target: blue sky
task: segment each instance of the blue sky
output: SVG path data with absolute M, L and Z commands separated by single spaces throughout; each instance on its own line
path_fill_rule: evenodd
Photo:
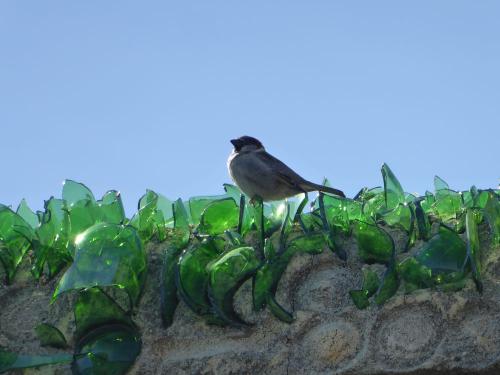
M 137 200 L 147 187 L 172 198 L 222 193 L 222 183 L 230 182 L 225 163 L 231 148 L 229 139 L 245 134 L 260 138 L 268 150 L 315 183 L 328 176 L 334 186 L 353 196 L 361 187 L 381 185 L 380 166 L 386 161 L 407 191 L 422 193 L 431 188 L 435 173 L 457 189 L 496 187 L 499 181 L 500 107 L 500 1 L 438 1 L 263 1 L 241 2 L 215 1 L 86 1 L 4 1 L 0 3 L 0 159 L 1 163 L 0 202 L 15 207 L 24 196 L 33 208 L 42 209 L 44 199 L 60 195 L 65 177 L 86 183 L 98 197 L 113 188 L 121 191 L 128 214 L 134 211 Z

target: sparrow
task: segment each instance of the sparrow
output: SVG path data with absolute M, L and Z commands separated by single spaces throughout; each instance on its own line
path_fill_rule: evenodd
M 230 176 L 237 186 L 254 201 L 259 198 L 265 201 L 281 200 L 301 193 L 305 193 L 315 191 L 319 191 L 345 197 L 344 193 L 337 189 L 314 183 L 304 179 L 285 164 L 267 152 L 261 142 L 255 138 L 248 136 L 243 136 L 239 138 L 230 140 L 234 148 L 228 159 L 227 164 Z

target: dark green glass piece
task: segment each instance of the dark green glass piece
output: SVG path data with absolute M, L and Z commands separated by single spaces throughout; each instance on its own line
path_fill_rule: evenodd
M 492 239 L 493 245 L 500 245 L 500 196 L 489 190 L 488 195 L 488 199 L 485 205 L 484 211 L 484 215 L 487 221 L 490 228 Z
M 266 302 L 269 309 L 274 316 L 280 320 L 286 323 L 292 323 L 294 319 L 292 314 L 289 312 L 278 303 L 273 295 L 269 294 L 267 295 L 266 296 Z
M 5 270 L 6 282 L 11 283 L 14 277 L 16 271 L 25 253 L 31 246 L 35 236 L 33 228 L 20 216 L 14 212 L 7 206 L 0 205 L 0 262 Z
M 335 228 L 331 226 L 328 220 L 327 213 L 325 205 L 325 196 L 321 191 L 318 196 L 319 208 L 319 212 L 323 227 L 323 230 L 327 245 L 341 260 L 347 260 L 347 254 L 344 249 L 340 246 L 336 240 L 336 234 Z
M 20 355 L 0 349 L 0 374 L 11 370 L 31 368 L 49 365 L 65 363 L 70 363 L 73 359 L 73 354 L 64 353 L 44 356 L 34 355 Z
M 67 343 L 65 338 L 61 331 L 54 326 L 47 323 L 42 323 L 37 325 L 35 329 L 36 334 L 40 342 L 40 346 L 49 346 L 63 349 L 67 347 Z
M 113 324 L 119 324 L 128 326 L 132 328 L 136 328 L 130 316 L 107 294 L 98 287 L 81 290 L 76 301 L 74 308 L 75 326 L 76 324 L 75 336 L 77 340 L 81 339 L 86 333 L 98 327 Z
M 387 164 L 384 163 L 381 169 L 382 174 L 384 183 L 384 196 L 387 209 L 388 208 L 394 208 L 400 204 L 405 203 L 405 197 L 404 192 L 399 182 Z
M 27 203 L 25 199 L 22 199 L 16 211 L 16 213 L 28 223 L 33 229 L 37 228 L 39 224 L 39 220 L 37 215 L 31 210 Z
M 362 290 L 353 290 L 349 291 L 349 294 L 353 302 L 358 309 L 363 309 L 368 308 L 370 304 L 368 295 L 366 290 L 360 289 Z
M 428 217 L 423 208 L 421 204 L 422 204 L 423 199 L 417 199 L 414 204 L 415 204 L 415 215 L 417 230 L 417 237 L 422 240 L 427 241 L 430 236 L 431 226 Z
M 233 185 L 229 184 L 224 184 L 224 188 L 226 193 L 229 197 L 233 198 L 238 205 L 240 209 L 240 213 L 241 219 L 238 225 L 240 234 L 245 235 L 251 228 L 254 222 L 255 212 L 254 208 L 249 202 L 249 198 L 242 193 L 239 188 Z
M 376 305 L 382 305 L 396 293 L 399 287 L 400 283 L 399 277 L 396 268 L 391 264 L 386 271 L 383 278 L 380 286 L 374 298 Z
M 205 233 L 211 235 L 215 235 L 224 233 L 224 231 L 237 228 L 239 221 L 239 208 L 233 198 L 227 198 L 215 201 L 208 204 L 201 215 L 200 224 L 197 229 L 201 233 Z
M 60 294 L 71 290 L 87 288 L 98 286 L 115 286 L 126 291 L 132 304 L 136 304 L 143 288 L 146 274 L 146 255 L 141 242 L 134 227 L 112 224 L 100 223 L 91 227 L 79 235 L 76 242 L 75 257 L 73 263 L 60 280 L 54 293 L 53 300 Z
M 128 371 L 135 361 L 141 350 L 142 343 L 139 335 L 137 331 L 127 326 L 114 325 L 110 326 L 102 326 L 92 331 L 82 338 L 77 344 L 75 351 L 74 361 L 72 364 L 72 370 L 73 374 L 88 374 L 119 375 L 124 374 Z
M 472 209 L 468 209 L 466 213 L 466 229 L 467 243 L 466 241 L 467 254 L 471 267 L 472 271 L 472 275 L 478 290 L 482 293 L 482 280 L 481 276 L 482 272 L 481 268 L 481 254 L 478 230 L 478 223 L 480 220 L 480 213 Z
M 265 307 L 268 300 L 268 296 L 275 296 L 279 282 L 287 266 L 294 255 L 299 252 L 311 254 L 320 254 L 326 244 L 322 233 L 313 234 L 296 237 L 290 241 L 287 248 L 284 253 L 269 259 L 256 272 L 253 282 L 253 288 L 252 292 L 254 309 L 258 311 Z M 279 315 L 277 317 L 281 319 Z
M 434 286 L 434 282 L 432 278 L 432 270 L 426 266 L 418 262 L 418 260 L 412 257 L 406 259 L 399 264 L 399 273 L 405 285 L 405 289 L 407 293 L 409 293 L 417 289 L 422 289 L 429 288 Z
M 206 240 L 201 243 L 195 245 L 187 249 L 180 257 L 176 270 L 176 283 L 181 299 L 196 313 L 200 315 L 212 315 L 212 310 L 207 293 L 208 282 L 209 276 L 207 266 L 209 263 L 214 261 L 221 255 L 221 251 L 216 247 L 213 241 Z
M 257 227 L 257 231 L 259 236 L 259 249 L 262 254 L 265 244 L 266 230 L 265 225 L 264 206 L 264 202 L 260 199 L 256 199 L 254 207 L 255 223 Z
M 189 238 L 189 234 L 187 231 L 187 238 L 176 245 L 176 244 L 171 243 L 166 249 L 163 256 L 163 261 L 160 279 L 160 298 L 162 323 L 165 328 L 170 326 L 173 322 L 173 317 L 179 301 L 177 295 L 177 287 L 175 281 L 175 269 L 183 250 L 184 250 L 188 243 Z
M 238 326 L 248 324 L 242 320 L 234 310 L 233 303 L 234 295 L 243 283 L 251 277 L 256 271 L 260 265 L 260 260 L 252 247 L 241 247 L 229 251 L 209 266 L 209 274 L 208 293 L 212 306 L 219 317 L 229 324 Z
M 381 263 L 388 264 L 393 258 L 394 250 L 394 242 L 391 236 L 388 235 L 385 231 L 374 225 L 368 224 L 361 221 L 353 221 L 353 231 L 357 240 L 358 248 L 358 253 L 362 260 L 367 263 Z
M 376 293 L 380 286 L 380 282 L 377 273 L 371 270 L 367 269 L 363 269 L 363 284 L 361 290 L 353 290 L 349 291 L 351 298 L 358 309 L 365 309 L 370 305 L 369 298 Z

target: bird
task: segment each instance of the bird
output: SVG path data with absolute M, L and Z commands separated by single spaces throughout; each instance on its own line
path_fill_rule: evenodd
M 262 143 L 256 138 L 249 136 L 242 136 L 230 141 L 234 147 L 227 161 L 228 170 L 232 179 L 242 192 L 249 196 L 252 201 L 258 200 L 259 198 L 263 201 L 270 201 L 281 200 L 302 193 L 317 191 L 333 194 L 345 198 L 345 194 L 340 190 L 311 182 L 303 178 L 281 161 L 267 152 Z

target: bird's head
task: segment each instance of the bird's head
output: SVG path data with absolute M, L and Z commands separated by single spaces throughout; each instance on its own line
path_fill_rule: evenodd
M 232 139 L 230 142 L 233 144 L 235 152 L 240 152 L 261 150 L 265 149 L 261 142 L 257 139 L 249 136 L 242 136 L 236 139 Z

